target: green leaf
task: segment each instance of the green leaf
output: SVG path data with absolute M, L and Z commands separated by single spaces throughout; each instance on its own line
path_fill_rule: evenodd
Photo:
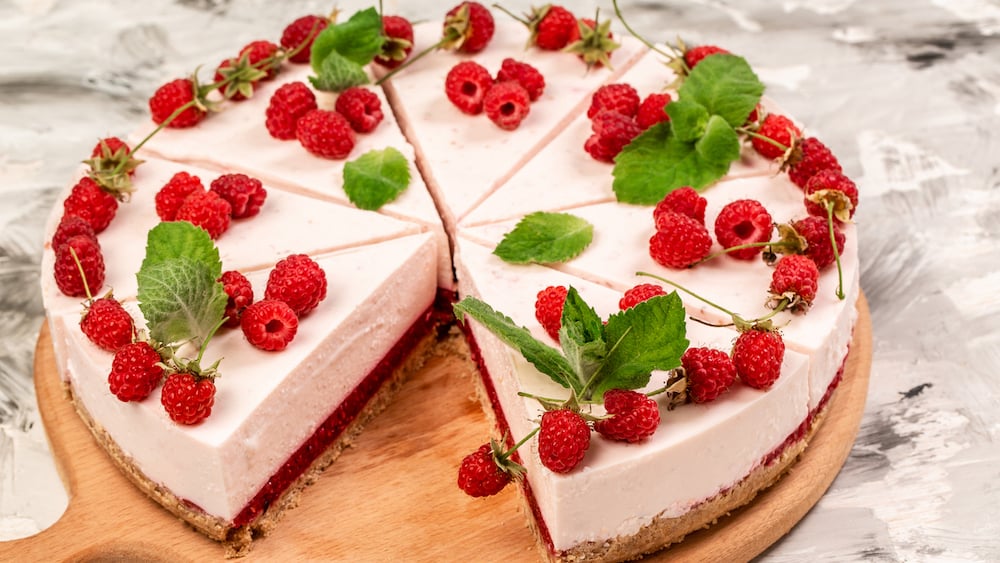
M 153 339 L 166 343 L 174 343 L 190 339 L 200 342 L 206 338 L 223 317 L 228 297 L 209 265 L 191 258 L 182 256 L 155 263 L 149 266 L 144 265 L 137 275 L 139 287 L 138 296 L 140 307 Z
M 355 13 L 347 21 L 329 26 L 318 34 L 311 47 L 310 60 L 314 71 L 322 77 L 324 61 L 333 53 L 337 53 L 341 57 L 360 66 L 368 64 L 380 51 L 385 38 L 382 34 L 381 18 L 373 6 L 372 7 Z
M 686 100 L 676 100 L 666 105 L 666 111 L 669 116 L 673 135 L 678 139 L 684 141 L 695 141 L 703 136 L 710 117 L 707 109 L 699 103 Z
M 576 383 L 573 387 L 579 393 L 604 362 L 607 347 L 603 337 L 603 324 L 601 319 L 593 308 L 583 301 L 576 289 L 571 286 L 568 291 L 561 318 L 560 341 L 564 356 L 572 367 L 576 377 Z
M 146 255 L 140 268 L 144 269 L 159 263 L 182 257 L 186 257 L 198 262 L 203 262 L 209 266 L 213 279 L 217 279 L 222 274 L 222 265 L 218 250 L 209 235 L 205 230 L 186 221 L 160 222 L 148 232 L 147 238 Z
M 698 155 L 707 161 L 724 164 L 728 167 L 731 162 L 739 158 L 741 149 L 739 136 L 733 128 L 723 119 L 716 114 L 709 118 L 704 135 L 694 144 Z
M 607 390 L 616 388 L 627 389 L 638 389 L 649 383 L 651 370 L 668 370 L 679 366 L 681 356 L 688 347 L 686 336 L 685 311 L 682 303 L 675 291 L 667 295 L 654 297 L 626 310 L 610 316 L 604 330 L 605 340 L 609 346 L 606 363 L 592 389 L 594 398 L 600 399 Z
M 734 128 L 743 125 L 752 110 L 756 107 L 765 88 L 744 58 L 728 54 L 718 54 L 704 59 L 695 66 L 678 91 L 680 99 L 692 101 L 702 105 L 713 115 L 718 115 Z
M 345 164 L 343 172 L 344 189 L 350 201 L 359 208 L 367 210 L 377 210 L 383 205 L 396 199 L 409 185 L 411 178 L 409 165 L 404 155 L 392 146 L 381 150 L 372 150 Z
M 544 263 L 565 262 L 577 256 L 593 241 L 593 226 L 584 219 L 565 213 L 535 212 L 522 218 L 511 232 L 507 233 L 494 250 L 494 254 L 509 263 Z
M 350 60 L 336 52 L 331 52 L 318 64 L 317 76 L 310 76 L 309 79 L 313 86 L 319 90 L 339 92 L 351 87 L 363 85 L 369 83 L 369 78 L 362 65 Z
M 466 315 L 473 318 L 508 345 L 517 350 L 540 371 L 564 387 L 570 387 L 577 379 L 570 365 L 559 351 L 534 338 L 526 328 L 518 326 L 508 317 L 496 311 L 483 301 L 471 297 L 467 297 L 453 306 L 458 321 L 463 322 Z
M 655 205 L 669 192 L 683 186 L 690 186 L 696 189 L 703 188 L 713 183 L 729 171 L 729 162 L 718 162 L 707 159 L 698 152 L 694 143 L 682 141 L 673 136 L 669 122 L 664 122 L 649 128 L 625 147 L 615 160 L 613 189 L 619 202 L 646 205 Z

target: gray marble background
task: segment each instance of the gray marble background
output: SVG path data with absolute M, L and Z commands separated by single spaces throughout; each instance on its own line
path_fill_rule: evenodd
M 633 25 L 652 39 L 718 44 L 747 57 L 779 103 L 833 149 L 862 192 L 859 210 L 863 288 L 870 302 L 874 332 L 874 357 L 870 393 L 860 433 L 845 468 L 817 507 L 786 537 L 762 556 L 765 561 L 1000 561 L 1000 187 L 1000 0 L 802 0 L 766 1 L 676 0 L 622 3 Z M 101 136 L 129 132 L 146 113 L 146 99 L 160 82 L 190 73 L 199 63 L 212 67 L 250 39 L 277 38 L 284 24 L 301 14 L 329 12 L 330 2 L 246 0 L 104 1 L 0 0 L 0 182 L 0 540 L 31 535 L 57 520 L 67 504 L 39 422 L 32 381 L 33 347 L 44 317 L 37 283 L 44 219 L 75 167 Z M 419 19 L 438 19 L 451 4 L 421 0 L 386 4 L 386 10 Z M 564 5 L 583 15 L 593 12 L 595 0 L 567 0 Z M 364 4 L 358 0 L 340 3 L 349 12 Z M 528 9 L 525 0 L 510 0 L 507 7 Z

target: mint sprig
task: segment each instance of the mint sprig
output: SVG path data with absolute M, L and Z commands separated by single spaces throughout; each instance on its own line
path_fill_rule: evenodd
M 403 154 L 393 147 L 387 147 L 381 150 L 372 150 L 345 164 L 343 171 L 344 189 L 350 201 L 360 209 L 375 210 L 394 200 L 407 189 L 411 180 L 411 174 L 408 162 Z
M 350 87 L 368 83 L 369 79 L 363 68 L 380 53 L 385 38 L 382 34 L 381 17 L 373 6 L 355 13 L 347 21 L 329 26 L 318 34 L 311 47 L 310 62 L 316 76 L 308 77 L 315 88 L 325 91 L 342 91 Z
M 579 255 L 593 240 L 593 226 L 585 220 L 567 213 L 536 212 L 523 217 L 511 231 L 507 233 L 494 250 L 494 254 L 509 263 L 521 264 L 532 263 L 555 263 L 567 261 Z

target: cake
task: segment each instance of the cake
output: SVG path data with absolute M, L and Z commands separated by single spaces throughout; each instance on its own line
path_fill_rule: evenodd
M 834 266 L 818 269 L 807 308 L 786 294 L 767 300 L 775 269 L 755 252 L 749 261 L 721 255 L 695 267 L 667 267 L 651 248 L 650 237 L 659 231 L 650 202 L 627 202 L 619 167 L 636 155 L 640 141 L 626 147 L 617 164 L 597 160 L 587 138 L 600 136 L 595 92 L 626 83 L 643 95 L 661 91 L 693 74 L 696 62 L 679 67 L 672 48 L 616 35 L 612 51 L 600 23 L 576 23 L 575 33 L 599 42 L 584 55 L 540 48 L 545 39 L 504 15 L 482 46 L 468 33 L 489 11 L 466 4 L 451 12 L 465 28 L 458 52 L 437 52 L 362 68 L 383 116 L 372 132 L 357 132 L 347 158 L 321 158 L 295 140 L 279 140 L 264 122 L 277 90 L 321 74 L 319 64 L 292 64 L 279 54 L 250 63 L 249 47 L 229 65 L 250 64 L 252 95 L 241 101 L 210 94 L 221 107 L 190 127 L 160 127 L 150 119 L 129 138 L 142 162 L 128 179 L 135 189 L 107 228 L 96 235 L 105 264 L 104 284 L 89 291 L 96 298 L 111 289 L 141 333 L 164 334 L 164 328 L 148 322 L 151 263 L 168 241 L 155 195 L 180 172 L 200 178 L 204 186 L 223 175 L 242 174 L 260 180 L 267 196 L 255 217 L 238 218 L 213 238 L 187 223 L 177 229 L 213 258 L 211 267 L 244 273 L 257 299 L 282 301 L 271 279 L 289 256 L 304 255 L 325 274 L 325 299 L 297 316 L 297 331 L 281 352 L 257 349 L 238 327 L 208 332 L 202 367 L 221 357 L 211 413 L 191 424 L 177 423 L 162 405 L 163 385 L 141 400 L 122 401 L 108 389 L 115 353 L 99 348 L 80 330 L 81 296 L 67 296 L 56 279 L 66 260 L 49 242 L 43 256 L 42 290 L 59 373 L 76 407 L 95 437 L 126 475 L 160 504 L 237 555 L 247 553 L 254 537 L 271 531 L 282 512 L 432 353 L 456 353 L 456 339 L 464 340 L 477 393 L 496 429 L 492 446 L 524 469 L 516 478 L 498 468 L 504 481 L 516 481 L 542 557 L 554 561 L 631 559 L 662 548 L 752 500 L 790 467 L 818 427 L 842 373 L 854 325 L 859 288 L 856 232 L 849 220 L 835 225 L 846 240 Z M 565 288 L 608 324 L 589 328 L 606 335 L 652 311 L 668 316 L 674 333 L 656 368 L 627 380 L 637 395 L 658 389 L 655 428 L 632 440 L 590 436 L 590 427 L 611 427 L 601 397 L 609 389 L 573 388 L 571 409 L 567 389 L 517 349 L 477 303 L 512 319 L 518 336 L 572 358 L 570 329 L 544 326 L 538 295 L 549 287 Z M 781 114 L 775 102 L 762 97 L 744 111 L 738 155 L 699 189 L 708 228 L 738 200 L 757 200 L 769 211 L 767 238 L 779 252 L 784 246 L 771 238 L 771 223 L 790 224 L 807 216 L 803 191 L 785 172 L 800 148 L 797 124 L 783 128 L 785 149 L 777 157 L 758 154 L 748 139 L 762 137 L 764 116 Z M 767 334 L 764 317 L 781 330 L 775 378 L 753 387 L 738 382 L 713 401 L 690 400 L 691 375 L 681 369 L 680 354 L 692 347 L 729 351 L 748 326 L 733 326 L 734 313 Z M 493 75 L 509 58 L 528 63 L 544 77 L 544 90 L 511 128 L 463 111 L 444 91 L 459 62 L 475 62 Z M 540 213 L 582 220 L 593 238 L 562 258 L 514 263 L 497 251 L 526 219 Z M 585 413 L 588 446 L 569 467 L 554 471 L 534 437 L 507 451 L 533 433 L 547 410 Z M 381 162 L 401 156 L 408 177 L 399 193 L 361 209 L 356 190 L 345 188 L 345 167 L 363 155 Z M 415 25 L 413 39 L 396 45 L 398 53 L 431 49 L 443 38 L 440 22 Z M 641 283 L 659 287 L 652 298 L 622 309 L 622 296 Z M 320 109 L 333 110 L 339 96 L 309 85 Z M 67 212 L 60 203 L 52 212 L 45 239 L 51 242 Z M 356 13 L 345 25 L 359 26 L 379 16 L 371 10 Z M 179 357 L 200 356 L 196 340 L 179 343 Z M 281 72 L 262 81 L 259 70 L 274 59 Z M 66 194 L 97 168 L 91 163 L 73 178 Z M 659 122 L 641 135 L 677 130 L 681 127 Z M 565 311 L 560 301 L 555 323 L 578 320 Z M 726 246 L 712 237 L 702 256 Z M 722 52 L 728 65 L 743 60 Z

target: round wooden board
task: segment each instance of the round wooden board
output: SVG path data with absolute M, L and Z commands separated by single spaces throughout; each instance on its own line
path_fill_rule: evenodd
M 540 559 L 534 537 L 527 527 L 513 486 L 487 500 L 467 497 L 453 484 L 461 457 L 487 438 L 490 429 L 473 392 L 467 366 L 458 358 L 436 358 L 404 385 L 401 394 L 303 495 L 298 507 L 286 513 L 273 534 L 257 541 L 247 560 L 295 560 L 530 561 Z M 56 524 L 34 537 L 0 543 L 0 560 L 85 560 L 111 558 L 168 561 L 223 560 L 224 548 L 187 527 L 132 486 L 98 446 L 66 398 L 56 368 L 48 329 L 41 329 L 35 357 L 35 382 L 42 419 L 70 498 L 67 511 Z M 871 326 L 867 303 L 862 295 L 858 300 L 859 317 L 843 380 L 832 399 L 828 415 L 798 463 L 781 480 L 746 507 L 647 560 L 748 561 L 786 534 L 819 500 L 838 473 L 852 447 L 864 409 L 871 364 Z

